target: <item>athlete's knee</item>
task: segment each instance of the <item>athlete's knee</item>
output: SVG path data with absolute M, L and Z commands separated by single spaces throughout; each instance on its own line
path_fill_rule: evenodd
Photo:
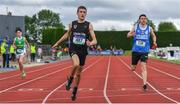
M 145 66 L 141 66 L 142 73 L 143 72 L 147 72 L 147 68 Z
M 76 62 L 73 66 L 75 67 L 73 68 L 77 68 L 81 66 L 77 63 Z
M 147 70 L 146 65 L 146 64 L 147 63 L 143 62 L 142 61 L 141 66 L 142 71 L 146 71 Z
M 83 67 L 82 66 L 78 66 L 76 74 L 77 77 L 80 77 L 81 75 L 82 69 Z
M 19 59 L 19 63 L 22 64 L 23 62 L 24 61 Z
M 77 72 L 76 75 L 77 78 L 81 77 L 81 72 Z

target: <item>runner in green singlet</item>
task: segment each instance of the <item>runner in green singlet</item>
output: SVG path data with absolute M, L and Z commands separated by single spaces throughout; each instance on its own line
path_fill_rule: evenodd
M 29 46 L 29 44 L 25 37 L 22 36 L 22 30 L 20 28 L 16 28 L 15 32 L 17 36 L 18 37 L 15 37 L 13 44 L 14 47 L 16 51 L 15 50 L 17 61 L 18 62 L 21 73 L 21 75 L 22 79 L 26 77 L 26 74 L 23 68 L 23 63 L 26 52 L 25 46 L 26 44 L 28 48 Z

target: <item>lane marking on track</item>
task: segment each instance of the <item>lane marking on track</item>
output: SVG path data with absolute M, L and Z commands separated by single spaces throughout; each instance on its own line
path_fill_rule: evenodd
M 46 69 L 53 67 L 55 67 L 53 66 L 46 66 L 48 67 L 40 68 L 37 70 L 30 71 L 26 72 L 27 74 L 40 71 Z M 18 77 L 22 74 L 17 74 L 9 77 L 1 78 L 0 81 L 12 78 L 19 76 Z M 57 66 L 61 66 L 69 63 L 67 62 L 61 64 L 55 65 L 57 68 Z
M 28 91 L 34 92 L 39 91 L 43 91 L 45 89 L 39 88 L 21 88 L 16 91 L 18 91 L 22 92 L 21 91 L 27 92 L 25 91 L 29 92 Z
M 0 93 L 2 93 L 17 87 L 24 85 L 37 80 L 51 75 L 53 74 L 57 74 L 55 73 L 60 72 L 64 70 L 72 67 L 73 66 L 69 66 L 69 67 L 62 68 L 61 70 L 57 70 L 55 71 L 44 75 L 36 78 L 22 83 L 8 88 L 0 91 Z
M 92 91 L 94 89 L 92 88 L 79 88 L 78 91 Z
M 176 91 L 180 90 L 180 88 L 169 88 L 171 87 L 165 89 L 169 90 Z
M 37 80 L 43 78 L 47 76 L 49 76 L 53 74 L 57 74 L 55 73 L 60 72 L 64 70 L 72 67 L 73 66 L 69 66 L 69 67 L 62 68 L 61 70 L 57 70 L 55 71 L 44 75 L 36 78 L 22 83 L 8 88 L 0 91 L 0 93 L 2 93 L 15 88 L 29 83 Z
M 143 93 L 129 94 L 123 94 L 109 95 L 109 97 L 123 97 L 127 96 L 125 97 L 134 96 L 146 96 L 159 95 L 159 94 L 155 92 L 156 93 L 149 93 L 143 94 L 145 93 L 141 94 Z M 19 102 L 23 103 L 30 102 L 38 102 L 42 100 L 43 99 L 32 99 L 28 100 L 20 100 L 6 101 L 2 101 L 4 102 L 0 101 L 0 103 L 4 104 L 5 103 L 14 103 L 12 104 L 16 103 L 20 103 Z M 104 98 L 104 96 L 85 96 L 83 97 L 78 97 L 78 99 L 87 99 L 92 98 L 90 99 L 97 98 Z M 70 97 L 65 97 L 61 98 L 57 97 L 54 97 L 49 99 L 50 100 L 54 100 L 52 101 L 59 100 L 68 100 L 69 98 Z M 175 93 L 168 93 L 170 92 L 166 93 L 167 94 L 177 94 Z M 159 102 L 151 102 L 154 103 L 161 103 Z
M 45 69 L 47 69 L 52 67 L 55 67 L 56 66 L 57 67 L 57 66 L 62 66 L 62 65 L 69 64 L 70 60 L 66 60 L 59 62 L 60 64 L 54 66 L 48 66 L 44 68 L 41 68 L 37 70 L 29 71 L 27 72 L 27 75 L 28 73 L 33 73 L 34 72 L 40 71 Z M 1 78 L 0 81 L 2 80 L 10 79 L 10 78 L 17 77 L 17 76 L 20 76 L 21 74 L 17 74 L 9 77 Z M 92 58 L 89 59 L 92 60 Z M 58 62 L 57 63 L 58 63 Z M 52 64 L 51 64 L 52 65 Z
M 66 84 L 66 80 L 65 82 L 61 84 L 53 90 L 43 99 L 42 104 L 45 104 L 49 97 L 60 88 Z M 101 58 L 97 60 L 93 63 L 87 66 L 82 72 L 86 71 L 88 69 L 98 63 L 101 59 Z
M 157 68 L 153 67 L 149 65 L 148 64 L 149 68 L 150 68 L 161 73 L 171 77 L 176 79 L 180 80 L 180 77 L 178 77 L 174 75 L 168 73 L 160 70 Z
M 108 64 L 106 76 L 104 87 L 103 93 L 106 100 L 109 104 L 112 104 L 110 100 L 107 95 L 107 86 L 109 74 L 110 67 L 111 61 L 111 55 L 108 62 Z
M 175 103 L 179 103 L 179 102 L 165 95 L 159 91 L 148 82 L 146 83 L 160 95 L 169 100 Z M 118 56 L 118 58 L 129 70 L 130 68 L 129 72 L 130 70 L 131 72 L 131 67 L 120 58 Z M 141 79 L 143 78 L 136 72 L 134 71 L 132 72 L 136 74 L 134 75 L 136 75 Z
M 143 89 L 139 88 L 122 88 L 117 90 L 126 91 L 143 91 Z

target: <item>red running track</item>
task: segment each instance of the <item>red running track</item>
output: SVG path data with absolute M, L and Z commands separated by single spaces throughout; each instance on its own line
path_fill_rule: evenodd
M 16 71 L 0 74 L 0 103 L 180 103 L 180 65 L 173 64 L 150 59 L 148 62 L 148 91 L 143 91 L 142 87 L 142 83 L 140 65 L 138 65 L 137 69 L 134 73 L 130 69 L 130 65 L 131 61 L 130 57 L 126 56 L 89 56 L 87 60 L 86 64 L 82 73 L 82 79 L 78 91 L 77 100 L 73 102 L 70 98 L 71 94 L 71 91 L 66 91 L 65 86 L 66 78 L 71 68 L 72 63 L 70 60 L 33 67 L 26 69 L 27 73 L 27 77 L 23 80 L 20 78 L 19 71 Z

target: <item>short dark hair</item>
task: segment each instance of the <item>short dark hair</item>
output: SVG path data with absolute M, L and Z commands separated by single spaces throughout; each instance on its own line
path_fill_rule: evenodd
M 22 32 L 21 28 L 19 27 L 17 27 L 15 31 L 15 33 L 19 31 Z
M 141 14 L 139 17 L 139 19 L 142 17 L 148 17 L 144 14 Z
M 87 12 L 87 8 L 84 6 L 79 6 L 77 10 L 78 13 L 80 9 L 85 9 Z

